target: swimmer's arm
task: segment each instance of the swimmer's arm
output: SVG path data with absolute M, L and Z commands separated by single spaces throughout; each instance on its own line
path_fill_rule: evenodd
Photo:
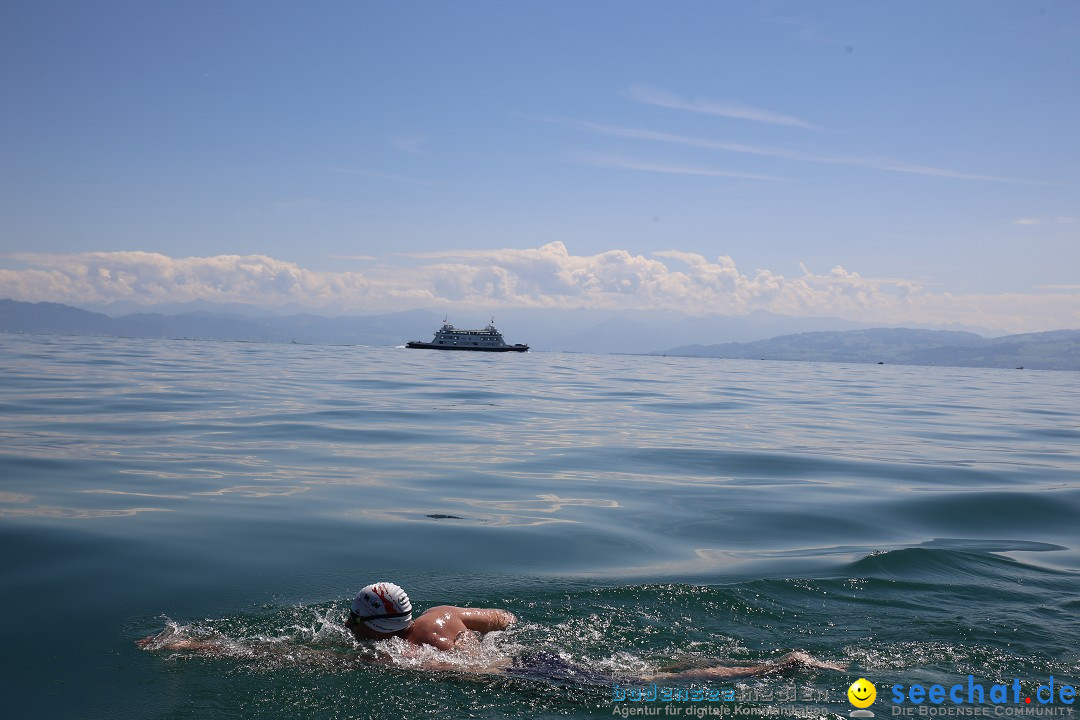
M 844 671 L 847 665 L 820 661 L 803 651 L 795 651 L 774 662 L 743 666 L 717 666 L 691 669 L 679 672 L 659 673 L 646 679 L 674 678 L 695 679 L 744 678 L 765 676 L 783 673 L 798 669 L 805 668 Z
M 516 617 L 507 610 L 494 608 L 488 609 L 460 608 L 459 617 L 469 630 L 484 633 L 494 631 L 504 630 L 517 621 Z
M 178 637 L 168 628 L 161 633 L 137 640 L 135 644 L 141 649 L 151 651 L 189 652 L 196 655 L 223 656 L 232 656 L 251 659 L 260 657 L 282 659 L 300 664 L 341 661 L 353 662 L 357 661 L 370 664 L 393 664 L 392 657 L 380 651 L 360 652 L 344 652 L 299 646 L 286 643 L 268 642 L 249 642 L 239 643 L 227 641 L 223 638 L 194 638 Z
M 673 679 L 699 679 L 742 678 L 759 677 L 777 673 L 782 670 L 775 665 L 763 664 L 759 665 L 739 666 L 717 666 L 702 668 L 696 668 L 678 672 L 662 672 L 647 676 L 643 679 L 652 680 L 672 678 Z
M 216 639 L 201 639 L 172 637 L 172 631 L 168 630 L 135 641 L 136 646 L 141 649 L 149 651 L 165 650 L 174 651 L 181 651 L 204 652 L 208 654 L 218 654 L 224 651 L 224 644 Z

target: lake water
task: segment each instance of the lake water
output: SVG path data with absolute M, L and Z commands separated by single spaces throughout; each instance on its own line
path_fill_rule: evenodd
M 311 649 L 352 650 L 341 622 L 357 588 L 380 579 L 406 587 L 418 610 L 442 603 L 510 608 L 521 624 L 485 640 L 485 653 L 513 655 L 540 648 L 585 668 L 627 676 L 675 666 L 769 660 L 797 648 L 852 668 L 711 685 L 739 693 L 741 706 L 768 710 L 793 688 L 803 699 L 779 716 L 848 717 L 847 685 L 862 675 L 878 685 L 877 716 L 890 715 L 892 684 L 1020 681 L 1027 695 L 1049 680 L 1076 685 L 1080 673 L 1080 375 L 1075 373 L 554 354 L 437 353 L 402 349 L 0 335 L 0 532 L 6 717 L 284 718 L 612 716 L 612 687 L 561 677 L 492 677 L 312 659 Z M 193 636 L 216 633 L 236 649 L 228 658 L 139 651 L 133 641 L 171 624 Z M 273 657 L 243 651 L 269 642 L 285 649 Z M 680 704 L 684 718 L 694 709 L 734 703 Z

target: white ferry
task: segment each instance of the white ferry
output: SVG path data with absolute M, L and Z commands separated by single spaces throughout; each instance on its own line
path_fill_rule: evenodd
M 435 334 L 431 342 L 413 341 L 407 342 L 405 348 L 418 349 L 499 352 L 525 352 L 529 350 L 529 346 L 525 344 L 508 345 L 504 340 L 501 333 L 495 328 L 493 318 L 491 323 L 482 330 L 471 330 L 457 329 L 445 320 L 443 325 Z

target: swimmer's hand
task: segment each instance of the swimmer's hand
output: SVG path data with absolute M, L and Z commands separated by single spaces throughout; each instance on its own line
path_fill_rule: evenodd
M 775 664 L 778 668 L 789 669 L 802 668 L 844 671 L 848 670 L 848 665 L 844 663 L 838 663 L 819 660 L 815 658 L 805 651 L 797 650 L 786 655 Z
M 137 640 L 135 644 L 141 649 L 148 651 L 166 650 L 171 651 L 213 651 L 222 649 L 220 643 L 212 639 L 196 639 L 181 636 L 174 627 L 169 627 L 157 634 Z
M 169 627 L 158 634 L 137 640 L 135 645 L 144 651 L 159 651 L 188 653 L 192 656 L 233 657 L 249 661 L 260 660 L 285 666 L 296 666 L 337 668 L 350 667 L 357 663 L 368 664 L 393 664 L 393 658 L 383 653 L 367 648 L 345 652 L 321 648 L 314 648 L 287 642 L 245 639 L 237 640 L 222 636 L 186 637 L 181 629 Z
M 518 621 L 516 616 L 507 610 L 491 608 L 485 609 L 463 608 L 458 611 L 458 615 L 466 627 L 471 630 L 483 633 L 504 630 Z

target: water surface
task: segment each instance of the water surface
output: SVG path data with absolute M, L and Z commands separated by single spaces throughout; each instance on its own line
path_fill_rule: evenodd
M 368 717 L 374 707 L 400 717 L 610 716 L 610 688 L 546 678 L 497 678 L 297 659 L 194 658 L 136 650 L 133 640 L 173 623 L 192 633 L 213 632 L 242 646 L 271 640 L 299 649 L 351 649 L 341 624 L 350 595 L 367 582 L 386 578 L 405 586 L 419 609 L 441 603 L 510 607 L 523 622 L 487 642 L 494 655 L 543 648 L 591 669 L 630 674 L 709 661 L 766 661 L 794 648 L 853 665 L 849 673 L 820 672 L 739 683 L 745 698 L 793 685 L 824 697 L 805 716 L 847 716 L 846 686 L 862 674 L 883 688 L 894 683 L 1022 680 L 1029 692 L 1052 675 L 1061 683 L 1080 678 L 1080 482 L 1080 394 L 1076 373 L 556 354 L 436 353 L 402 349 L 2 335 L 0 339 L 0 538 L 3 549 L 5 675 L 13 688 L 13 717 Z

